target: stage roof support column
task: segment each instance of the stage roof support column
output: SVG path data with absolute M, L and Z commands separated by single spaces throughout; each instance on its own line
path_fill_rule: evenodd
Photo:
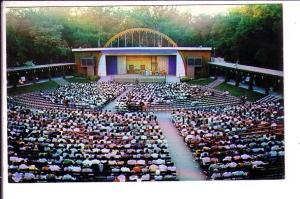
M 215 77 L 214 78 L 215 80 L 218 79 L 218 72 L 219 68 L 217 66 L 215 69 Z
M 229 77 L 229 70 L 227 69 L 225 69 L 225 83 L 226 83 L 230 80 Z
M 63 66 L 62 69 L 62 75 L 65 80 L 66 73 L 66 71 L 65 67 L 67 66 Z
M 48 77 L 51 82 L 51 69 L 50 71 L 51 68 L 49 66 L 48 71 Z
M 33 81 L 33 84 L 36 84 L 36 77 L 35 70 L 32 70 L 31 76 Z
M 238 87 L 239 87 L 241 77 L 239 76 L 241 75 L 239 71 L 237 70 L 234 72 L 236 73 L 235 78 L 235 86 Z
M 14 72 L 12 73 L 13 87 L 17 87 L 18 81 L 20 77 L 18 72 Z
M 249 84 L 248 90 L 253 90 L 254 74 L 250 74 L 249 77 L 250 75 Z
M 268 95 L 270 91 L 270 81 L 271 81 L 270 77 L 266 76 L 264 76 L 265 91 L 265 94 Z

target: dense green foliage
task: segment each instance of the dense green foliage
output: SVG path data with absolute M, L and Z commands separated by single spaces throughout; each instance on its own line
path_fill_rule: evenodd
M 145 27 L 154 29 L 164 33 L 173 39 L 180 46 L 210 46 L 215 48 L 215 56 L 219 56 L 223 57 L 228 61 L 236 62 L 237 60 L 242 64 L 248 64 L 270 68 L 279 69 L 278 66 L 282 66 L 283 59 L 282 38 L 282 5 L 270 4 L 268 5 L 247 5 L 233 9 L 228 14 L 212 16 L 208 15 L 202 15 L 194 16 L 189 13 L 178 12 L 176 7 L 168 6 L 161 6 L 157 7 L 153 6 L 135 7 L 131 10 L 118 7 L 109 7 L 67 8 L 63 7 L 57 8 L 50 7 L 46 8 L 26 8 L 10 9 L 7 14 L 7 60 L 8 66 L 13 66 L 24 65 L 25 62 L 31 60 L 36 64 L 73 61 L 71 48 L 82 47 L 92 47 L 103 46 L 108 39 L 117 33 L 130 28 L 141 27 Z

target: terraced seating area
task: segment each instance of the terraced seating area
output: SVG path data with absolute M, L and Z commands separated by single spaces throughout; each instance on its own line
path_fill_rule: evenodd
M 174 124 L 178 130 L 178 134 L 182 136 L 184 141 L 193 153 L 195 159 L 200 165 L 207 175 L 209 179 L 216 180 L 251 179 L 280 179 L 284 178 L 284 146 L 283 123 L 283 105 L 274 104 L 251 104 L 239 105 L 206 109 L 194 111 L 182 110 L 174 111 L 172 115 Z
M 227 94 L 226 93 L 202 86 L 193 85 L 189 85 L 185 83 L 171 83 L 167 84 L 163 83 L 141 83 L 137 84 L 108 82 L 100 82 L 96 83 L 73 83 L 60 87 L 57 89 L 23 94 L 10 98 L 10 100 L 25 106 L 29 107 L 44 108 L 69 109 L 73 110 L 77 109 L 94 110 L 101 110 L 103 107 L 123 93 L 128 87 L 132 88 L 130 92 L 126 93 L 121 99 L 117 100 L 115 107 L 118 112 L 135 111 L 163 111 L 174 110 L 179 108 L 190 109 L 197 109 L 200 107 L 206 107 L 221 106 L 241 103 L 240 99 Z
M 44 98 L 49 100 L 57 104 L 63 104 L 69 107 L 81 107 L 86 108 L 99 109 L 103 107 L 107 103 L 114 99 L 118 96 L 125 91 L 125 87 L 121 84 L 116 83 L 100 82 L 96 83 L 95 81 L 90 83 L 73 83 L 60 87 L 56 90 L 50 92 L 42 93 L 41 94 Z
M 120 111 L 127 111 L 133 109 L 134 111 L 143 109 L 153 111 L 159 111 L 172 110 L 180 108 L 191 109 L 196 109 L 200 107 L 223 106 L 223 105 L 236 104 L 242 101 L 238 98 L 234 97 L 219 91 L 209 88 L 201 86 L 190 85 L 183 83 L 172 83 L 170 84 L 139 84 L 118 101 L 116 108 Z
M 282 97 L 274 95 L 270 95 L 272 94 L 268 95 L 256 101 L 256 103 L 265 103 L 274 102 L 278 102 L 278 101 L 282 100 Z
M 73 83 L 63 86 L 59 87 L 58 89 L 29 93 L 18 95 L 9 99 L 14 102 L 28 107 L 45 108 L 68 109 L 74 110 L 75 109 L 87 109 L 98 110 L 102 109 L 105 105 L 114 99 L 126 90 L 126 88 L 123 84 L 102 82 L 100 83 Z
M 156 118 L 152 113 L 135 113 L 119 114 L 108 112 L 101 112 L 65 111 L 49 109 L 37 110 L 32 110 L 9 103 L 8 112 L 8 154 L 9 172 L 8 174 L 10 182 L 63 182 L 78 181 L 82 182 L 99 181 L 103 182 L 136 181 L 161 181 L 176 180 L 176 168 L 170 158 L 168 148 L 168 144 L 157 123 Z
M 15 106 L 20 106 L 28 108 L 38 109 L 42 109 L 46 108 L 47 109 L 66 110 L 78 110 L 76 109 L 85 110 L 92 110 L 89 108 L 87 108 L 80 106 L 67 107 L 66 105 L 58 104 L 52 102 L 48 100 L 46 100 L 41 96 L 39 92 L 32 92 L 34 93 L 29 93 L 23 94 L 16 96 L 12 97 L 8 97 L 8 102 L 17 105 Z
M 155 114 L 151 112 L 135 112 L 142 110 L 152 111 L 173 110 L 172 116 L 173 122 L 184 142 L 190 148 L 194 158 L 209 179 L 216 180 L 249 179 L 279 179 L 284 178 L 284 143 L 283 106 L 281 102 L 255 103 L 246 103 L 242 104 L 239 98 L 233 97 L 227 93 L 202 86 L 179 83 L 166 84 L 148 83 L 131 84 L 127 83 L 101 82 L 102 83 L 72 84 L 53 90 L 24 94 L 8 98 L 8 136 L 9 178 L 10 182 L 53 182 L 78 181 L 82 182 L 97 181 L 160 181 L 177 180 L 176 169 L 169 154 L 167 141 L 157 122 Z M 110 111 L 102 111 L 102 106 L 123 93 L 116 101 L 120 113 L 114 113 Z M 97 101 L 97 95 L 101 92 L 105 93 L 101 96 L 102 104 L 97 107 L 92 107 Z M 86 98 L 92 102 L 86 105 L 79 103 L 72 104 L 72 98 L 83 102 Z M 71 96 L 70 101 L 66 104 L 66 96 Z M 144 105 L 140 106 L 141 101 Z
M 50 108 L 60 109 L 64 109 L 68 108 L 64 105 L 54 103 L 48 100 L 46 100 L 41 96 L 40 92 L 32 92 L 34 93 L 29 93 L 18 95 L 14 97 L 8 97 L 8 101 L 11 103 L 13 103 L 21 105 L 26 107 L 37 108 L 47 108 L 52 109 Z

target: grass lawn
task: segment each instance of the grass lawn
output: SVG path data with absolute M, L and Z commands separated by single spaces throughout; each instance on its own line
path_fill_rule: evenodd
M 215 88 L 215 89 L 223 91 L 227 91 L 232 95 L 237 97 L 246 96 L 247 96 L 248 99 L 247 100 L 252 102 L 256 101 L 264 96 L 264 94 L 259 93 L 252 91 L 247 90 L 247 89 L 236 87 L 232 85 L 230 85 L 226 83 L 223 83 L 221 84 Z
M 84 77 L 72 77 L 70 78 L 66 78 L 67 81 L 71 83 L 87 83 L 92 81 Z
M 210 78 L 207 78 L 203 79 L 197 79 L 188 81 L 187 83 L 191 84 L 202 85 L 206 85 L 214 81 L 214 80 Z
M 58 84 L 56 82 L 52 81 L 48 81 L 48 82 L 34 84 L 26 86 L 19 87 L 13 88 L 8 88 L 7 93 L 9 95 L 15 95 L 25 93 L 33 92 L 43 90 L 49 89 L 53 89 L 58 87 Z

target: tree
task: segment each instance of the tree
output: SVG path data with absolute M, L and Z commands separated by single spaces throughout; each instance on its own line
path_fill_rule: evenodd
M 239 59 L 239 63 L 275 69 L 280 69 L 283 64 L 282 17 L 282 6 L 279 4 L 267 4 L 265 5 L 247 5 L 238 7 L 232 10 L 227 14 L 213 16 L 200 14 L 197 17 L 185 12 L 179 12 L 178 7 L 174 6 L 137 6 L 132 9 L 124 9 L 121 7 L 58 7 L 36 8 L 19 8 L 9 9 L 7 16 L 7 60 L 8 66 L 14 66 L 23 65 L 26 61 L 31 60 L 38 64 L 73 61 L 73 55 L 70 48 L 87 47 L 94 47 L 103 46 L 108 39 L 114 35 L 129 28 L 145 27 L 157 30 L 169 36 L 180 46 L 210 46 L 216 48 L 216 56 L 224 57 L 228 61 L 235 62 Z

